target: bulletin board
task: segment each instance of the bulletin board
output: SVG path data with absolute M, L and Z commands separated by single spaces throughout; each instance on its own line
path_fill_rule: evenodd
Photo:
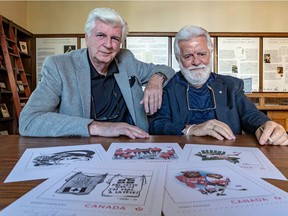
M 238 33 L 234 32 L 230 33 L 222 32 L 209 32 L 214 45 L 213 62 L 214 73 L 216 73 L 234 76 L 249 82 L 251 85 L 251 92 L 288 92 L 288 33 L 254 33 L 248 32 Z M 164 64 L 172 67 L 175 71 L 179 71 L 179 66 L 174 56 L 173 44 L 176 32 L 130 32 L 125 42 L 123 43 L 122 48 L 127 48 L 131 50 L 137 59 L 147 63 Z M 65 53 L 71 47 L 77 49 L 86 47 L 84 34 L 67 34 L 63 35 L 55 34 L 49 34 L 47 35 L 35 35 L 36 39 L 36 47 L 37 79 L 41 79 L 41 64 L 45 58 L 49 55 Z

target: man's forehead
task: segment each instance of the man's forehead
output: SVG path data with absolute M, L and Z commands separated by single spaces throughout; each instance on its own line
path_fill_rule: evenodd
M 119 36 L 123 35 L 122 34 L 122 27 L 117 25 L 114 25 L 109 23 L 105 23 L 101 21 L 97 20 L 99 21 L 96 21 L 95 26 L 93 29 L 94 32 L 105 33 L 105 34 L 109 34 L 113 33 L 114 35 L 117 34 Z

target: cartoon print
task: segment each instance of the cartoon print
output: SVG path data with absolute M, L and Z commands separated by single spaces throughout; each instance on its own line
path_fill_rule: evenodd
M 64 163 L 64 161 L 87 161 L 92 159 L 95 152 L 90 150 L 70 150 L 72 151 L 55 152 L 57 153 L 48 154 L 44 154 L 40 156 L 35 157 L 32 162 L 33 162 L 34 166 L 46 166 L 59 165 L 63 165 Z
M 215 150 L 202 150 L 194 155 L 201 157 L 203 161 L 214 160 L 226 160 L 234 164 L 239 163 L 240 156 L 239 158 L 238 156 L 242 153 L 238 152 L 234 152 L 229 154 L 225 151 Z
M 168 148 L 165 150 L 162 149 L 157 147 L 152 147 L 154 148 L 137 148 L 133 149 L 129 148 L 125 149 L 121 148 L 116 149 L 116 150 L 113 156 L 113 159 L 136 159 L 134 160 L 143 159 L 149 159 L 166 160 L 177 159 L 178 157 L 173 148 Z
M 140 194 L 142 190 L 144 184 L 146 184 L 146 179 L 145 175 L 139 176 L 123 176 L 119 174 L 117 174 L 107 181 L 108 185 L 107 187 L 102 193 L 103 196 L 123 197 L 140 197 Z
M 93 176 L 84 174 L 82 172 L 78 172 L 64 181 L 66 181 L 61 188 L 60 188 L 55 192 L 58 193 L 67 194 L 82 195 L 86 195 L 90 193 L 97 185 L 103 182 L 107 175 L 107 172 L 106 174 L 102 174 L 94 175 Z
M 224 196 L 227 194 L 225 193 L 226 189 L 229 189 L 243 191 L 247 189 L 241 187 L 241 185 L 237 185 L 237 188 L 228 188 L 228 187 L 230 183 L 230 179 L 220 174 L 214 173 L 209 173 L 198 171 L 182 171 L 183 174 L 175 177 L 179 180 L 179 181 L 185 183 L 187 186 L 192 188 L 196 190 L 205 195 L 210 195 L 208 194 L 216 193 L 217 196 Z

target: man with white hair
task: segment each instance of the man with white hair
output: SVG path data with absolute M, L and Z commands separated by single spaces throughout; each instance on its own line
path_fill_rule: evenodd
M 175 36 L 174 48 L 175 56 L 180 66 L 180 71 L 175 75 L 164 89 L 163 98 L 163 103 L 161 109 L 154 115 L 150 124 L 150 134 L 182 135 L 204 136 L 208 135 L 220 140 L 226 139 L 230 140 L 235 139 L 235 135 L 240 135 L 244 132 L 251 134 L 255 134 L 260 144 L 288 145 L 288 140 L 286 131 L 281 125 L 271 120 L 263 113 L 257 109 L 253 102 L 245 96 L 243 88 L 244 84 L 242 80 L 231 76 L 220 75 L 212 72 L 212 65 L 213 45 L 209 34 L 204 28 L 193 26 L 185 26 Z
M 65 54 L 50 56 L 45 59 L 42 69 L 42 78 L 20 115 L 19 124 L 19 131 L 21 135 L 28 136 L 52 137 L 65 136 L 94 136 L 115 137 L 123 135 L 133 138 L 149 138 L 147 113 L 153 114 L 161 107 L 163 87 L 175 73 L 173 69 L 164 65 L 147 64 L 136 59 L 130 50 L 121 49 L 121 43 L 126 39 L 128 32 L 128 25 L 115 10 L 108 8 L 95 8 L 88 16 L 85 28 L 85 37 L 87 48 L 72 51 Z M 143 93 L 143 85 L 147 85 Z

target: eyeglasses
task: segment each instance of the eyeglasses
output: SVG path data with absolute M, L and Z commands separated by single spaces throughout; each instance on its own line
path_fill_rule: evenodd
M 113 91 L 113 96 L 114 94 L 116 101 L 117 99 L 116 104 L 116 113 L 111 115 L 112 116 L 107 117 L 105 116 L 101 117 L 97 117 L 96 113 L 96 109 L 94 101 L 94 99 L 93 95 L 91 95 L 91 99 L 94 118 L 94 120 L 99 121 L 106 121 L 110 120 L 115 119 L 119 116 L 120 111 L 118 102 L 117 97 L 117 93 Z
M 189 84 L 186 91 L 186 97 L 188 109 L 190 111 L 194 111 L 203 112 L 213 110 L 217 109 L 216 108 L 216 101 L 214 91 L 208 84 L 207 86 L 208 88 L 211 92 L 212 97 L 214 106 L 209 108 L 199 109 L 190 108 L 189 92 L 190 86 Z

